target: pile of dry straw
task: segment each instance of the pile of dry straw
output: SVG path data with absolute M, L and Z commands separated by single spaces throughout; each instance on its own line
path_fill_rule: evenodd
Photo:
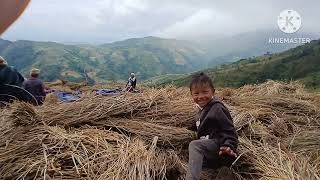
M 189 94 L 188 89 L 178 89 L 171 87 L 160 89 L 151 89 L 139 94 L 125 94 L 114 97 L 105 97 L 88 95 L 79 101 L 69 104 L 61 104 L 51 98 L 41 107 L 34 107 L 25 103 L 16 103 L 5 109 L 0 109 L 0 179 L 128 179 L 132 180 L 155 179 L 184 179 L 187 166 L 187 150 L 188 144 L 194 137 L 194 133 L 186 129 L 193 124 L 193 117 L 196 111 Z M 320 99 L 318 95 L 305 92 L 301 85 L 294 83 L 287 84 L 270 81 L 257 86 L 245 86 L 239 89 L 219 89 L 218 94 L 230 109 L 240 137 L 239 156 L 231 168 L 235 179 L 319 179 L 320 169 Z M 205 170 L 203 177 L 209 177 Z M 212 173 L 211 178 L 216 175 Z

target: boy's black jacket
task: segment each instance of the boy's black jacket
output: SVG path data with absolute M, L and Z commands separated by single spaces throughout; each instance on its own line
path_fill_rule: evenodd
M 234 151 L 236 151 L 238 143 L 238 138 L 236 130 L 234 126 L 232 118 L 229 111 L 220 100 L 216 97 L 202 109 L 197 116 L 197 120 L 200 119 L 200 124 L 197 130 L 195 123 L 191 130 L 197 131 L 197 137 L 199 138 L 203 136 L 209 135 L 209 139 L 216 139 L 220 146 L 225 146 L 229 147 Z

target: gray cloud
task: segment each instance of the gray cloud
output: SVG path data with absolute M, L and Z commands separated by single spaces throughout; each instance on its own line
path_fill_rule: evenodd
M 319 33 L 320 25 L 317 20 L 320 15 L 320 11 L 316 8 L 320 6 L 320 1 L 282 0 L 266 0 L 262 1 L 250 0 L 236 1 L 227 0 L 223 1 L 201 0 L 163 0 L 159 1 L 151 0 L 70 0 L 66 1 L 62 0 L 33 0 L 27 10 L 23 15 L 2 37 L 13 40 L 22 39 L 45 41 L 74 42 L 81 42 L 100 43 L 121 40 L 128 38 L 150 36 L 156 36 L 181 39 L 190 39 L 202 37 L 218 37 L 226 35 L 231 35 L 259 29 L 273 29 L 277 28 L 276 19 L 280 12 L 285 9 L 293 9 L 301 14 L 303 26 L 301 31 L 310 32 L 310 31 Z

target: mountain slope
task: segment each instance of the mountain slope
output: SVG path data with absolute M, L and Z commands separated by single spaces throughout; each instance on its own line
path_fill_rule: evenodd
M 4 56 L 10 64 L 27 75 L 29 70 L 33 67 L 41 68 L 43 80 L 52 81 L 61 78 L 73 81 L 82 81 L 87 77 L 98 81 L 126 79 L 130 72 L 136 72 L 140 79 L 146 79 L 152 77 L 169 73 L 182 73 L 202 68 L 205 60 L 204 52 L 190 43 L 176 40 L 163 39 L 152 37 L 134 39 L 98 46 L 83 45 L 81 46 L 58 44 L 60 43 L 44 42 L 20 41 L 13 42 L 0 40 L 0 55 Z
M 101 82 L 107 81 L 126 80 L 129 73 L 134 71 L 138 76 L 138 80 L 144 80 L 159 76 L 163 76 L 167 74 L 181 74 L 236 61 L 238 59 L 249 57 L 259 54 L 263 54 L 267 52 L 276 52 L 298 45 L 294 44 L 271 45 L 266 43 L 268 37 L 276 37 L 277 32 L 260 31 L 256 32 L 250 32 L 214 40 L 209 40 L 203 44 L 186 41 L 153 37 L 137 38 L 96 46 L 90 45 L 66 45 L 58 43 L 50 42 L 18 41 L 13 42 L 0 39 L 0 55 L 5 57 L 11 65 L 16 67 L 20 71 L 27 76 L 29 71 L 33 66 L 42 70 L 42 78 L 46 81 L 53 81 L 57 79 L 64 79 L 77 82 L 87 80 Z
M 298 80 L 305 84 L 307 87 L 320 88 L 320 40 L 315 40 L 308 44 L 302 45 L 292 49 L 277 54 L 265 55 L 254 58 L 242 59 L 234 63 L 227 65 L 223 65 L 219 68 L 215 68 L 204 70 L 209 76 L 213 78 L 216 86 L 227 87 L 239 87 L 246 84 L 252 84 L 265 82 L 268 79 L 285 81 Z M 163 85 L 172 83 L 178 86 L 185 86 L 191 81 L 191 75 L 181 76 L 171 78 L 167 77 L 159 78 L 148 83 Z
M 209 61 L 209 65 L 225 64 L 226 63 L 234 62 L 240 59 L 245 58 L 262 55 L 268 52 L 273 53 L 283 52 L 284 51 L 302 44 L 289 43 L 277 44 L 268 43 L 270 38 L 309 38 L 313 40 L 320 38 L 320 34 L 315 33 L 303 32 L 299 32 L 292 34 L 287 34 L 282 32 L 278 29 L 269 29 L 267 30 L 258 30 L 234 35 L 230 37 L 215 38 L 210 40 L 209 38 L 201 43 L 201 47 L 207 51 L 210 58 Z

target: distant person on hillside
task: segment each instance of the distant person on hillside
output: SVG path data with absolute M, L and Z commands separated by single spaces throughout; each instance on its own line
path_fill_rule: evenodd
M 36 98 L 37 102 L 38 105 L 42 105 L 44 101 L 46 96 L 44 83 L 39 79 L 40 71 L 39 69 L 35 69 L 35 68 L 30 71 L 30 78 L 26 81 L 23 83 L 23 87 L 29 92 Z
M 192 98 L 199 108 L 199 113 L 197 117 L 197 122 L 189 129 L 197 131 L 197 140 L 190 141 L 189 148 L 189 162 L 186 180 L 199 180 L 201 171 L 203 167 L 216 169 L 225 166 L 230 166 L 237 156 L 236 151 L 238 143 L 238 137 L 230 114 L 228 108 L 215 96 L 215 90 L 211 79 L 205 73 L 201 73 L 194 76 L 190 84 L 190 89 Z M 232 173 L 229 170 L 228 173 Z
M 134 91 L 134 90 L 136 87 L 136 83 L 137 81 L 134 73 L 132 72 L 130 75 L 130 76 L 126 85 L 126 91 L 130 92 Z

